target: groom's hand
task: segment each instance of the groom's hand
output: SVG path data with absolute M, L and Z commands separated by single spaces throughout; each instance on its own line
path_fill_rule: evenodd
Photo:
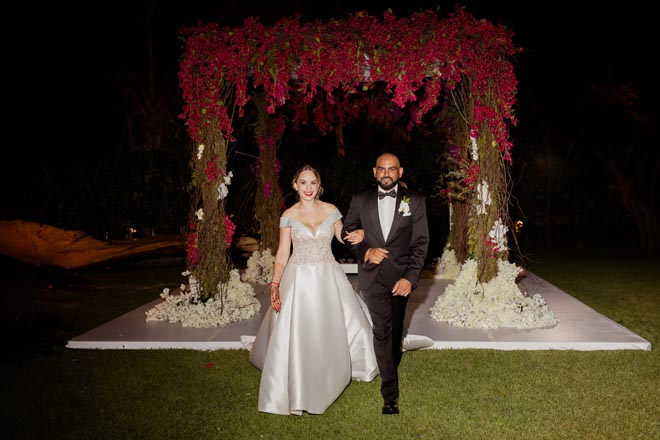
M 395 284 L 392 290 L 393 296 L 402 296 L 406 297 L 411 293 L 412 289 L 412 285 L 410 281 L 404 278 L 400 278 Z
M 370 262 L 373 264 L 379 264 L 386 258 L 388 258 L 388 251 L 383 248 L 369 248 L 365 254 L 365 262 Z

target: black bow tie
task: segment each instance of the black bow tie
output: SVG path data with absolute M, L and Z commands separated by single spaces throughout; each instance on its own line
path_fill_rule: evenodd
M 392 191 L 388 192 L 379 191 L 378 194 L 378 196 L 379 200 L 389 196 L 389 197 L 396 198 L 396 191 Z

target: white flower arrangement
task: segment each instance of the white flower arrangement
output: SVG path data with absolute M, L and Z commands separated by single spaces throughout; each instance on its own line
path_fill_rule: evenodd
M 199 208 L 195 213 L 196 216 L 199 221 L 201 221 L 203 220 L 204 212 L 202 208 Z
M 199 328 L 212 327 L 223 327 L 231 323 L 250 318 L 257 315 L 261 309 L 261 305 L 255 294 L 254 288 L 249 284 L 241 281 L 238 269 L 230 271 L 230 279 L 224 286 L 218 285 L 218 295 L 204 302 L 198 301 L 199 293 L 199 284 L 193 277 L 189 277 L 189 287 L 182 283 L 179 294 L 173 294 L 167 287 L 160 295 L 164 301 L 158 304 L 146 312 L 147 321 L 166 321 L 172 323 L 180 322 L 182 326 Z M 225 289 L 226 295 L 223 301 L 219 300 L 221 289 Z
M 487 214 L 487 206 L 492 204 L 492 202 L 489 190 L 489 185 L 485 180 L 481 180 L 483 181 L 477 185 L 476 192 L 477 195 L 474 206 L 476 210 L 477 214 Z
M 560 321 L 555 314 L 549 310 L 545 301 L 539 293 L 530 297 L 523 294 L 516 283 L 516 279 L 522 270 L 514 264 L 503 260 L 498 261 L 498 275 L 487 283 L 479 283 L 477 275 L 477 262 L 470 258 L 463 265 L 455 282 L 449 285 L 430 310 L 432 316 L 435 320 L 447 322 L 451 325 L 471 328 L 490 329 L 505 327 L 524 329 L 553 327 Z
M 201 160 L 205 146 L 204 144 L 200 144 L 198 147 L 197 155 L 197 159 L 200 160 Z
M 454 250 L 447 247 L 443 250 L 443 253 L 439 260 L 436 263 L 436 268 L 434 276 L 435 279 L 456 279 L 461 270 L 461 266 L 458 262 Z
M 404 196 L 401 201 L 398 209 L 398 213 L 402 213 L 403 216 L 409 216 L 411 215 L 410 208 L 409 203 L 410 205 L 410 199 L 408 196 Z
M 241 279 L 246 282 L 251 282 L 261 284 L 268 284 L 272 279 L 274 263 L 274 257 L 269 249 L 266 249 L 261 252 L 259 250 L 255 250 L 249 258 L 247 262 L 247 267 L 241 276 Z

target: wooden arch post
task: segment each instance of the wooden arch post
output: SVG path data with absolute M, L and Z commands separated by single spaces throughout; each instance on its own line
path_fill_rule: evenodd
M 258 170 L 259 185 L 255 198 L 254 212 L 255 218 L 259 224 L 260 240 L 260 251 L 269 249 L 273 255 L 276 253 L 279 240 L 279 220 L 284 201 L 281 187 L 279 183 L 280 169 L 280 164 L 277 154 L 277 146 L 284 130 L 284 121 L 267 113 L 266 108 L 266 100 L 262 93 L 254 95 L 253 101 L 257 109 L 257 120 L 254 128 L 256 140 L 259 149 Z

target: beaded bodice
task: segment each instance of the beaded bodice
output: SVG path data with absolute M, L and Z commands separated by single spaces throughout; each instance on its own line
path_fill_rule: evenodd
M 289 262 L 299 264 L 308 264 L 331 263 L 336 261 L 331 249 L 331 245 L 334 234 L 333 225 L 341 216 L 338 210 L 334 210 L 319 226 L 315 232 L 297 220 L 286 217 L 281 217 L 280 222 L 280 227 L 291 227 L 291 236 L 293 244 L 293 250 Z

